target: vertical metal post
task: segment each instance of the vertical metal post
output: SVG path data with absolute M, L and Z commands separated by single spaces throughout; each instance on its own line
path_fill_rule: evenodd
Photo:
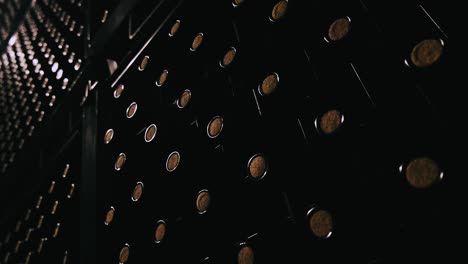
M 96 190 L 96 175 L 97 170 L 96 161 L 97 139 L 97 91 L 89 94 L 87 101 L 83 106 L 82 133 L 82 165 L 80 184 L 80 257 L 80 263 L 86 263 L 90 264 L 97 263 L 97 254 L 96 249 L 97 245 L 96 208 L 97 195 Z

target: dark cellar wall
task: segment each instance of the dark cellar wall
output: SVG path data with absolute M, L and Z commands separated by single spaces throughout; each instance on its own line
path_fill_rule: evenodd
M 0 3 L 0 263 L 291 263 L 421 263 L 450 262 L 444 246 L 452 241 L 448 203 L 453 171 L 448 123 L 450 95 L 447 88 L 449 47 L 447 3 L 413 0 L 395 4 L 372 1 L 223 0 L 215 1 L 153 0 L 149 1 L 15 0 Z

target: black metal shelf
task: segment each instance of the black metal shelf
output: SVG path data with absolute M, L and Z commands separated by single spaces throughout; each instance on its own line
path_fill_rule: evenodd
M 18 43 L 7 45 L 0 63 L 0 159 L 8 161 L 8 170 L 0 176 L 0 205 L 8 209 L 0 210 L 0 263 L 68 261 L 72 263 L 149 263 L 249 263 L 252 252 L 256 263 L 315 261 L 333 263 L 344 260 L 364 263 L 411 262 L 442 260 L 447 253 L 438 244 L 449 240 L 450 234 L 444 227 L 453 170 L 450 152 L 448 121 L 450 95 L 441 88 L 448 79 L 448 13 L 445 5 L 412 0 L 404 4 L 341 0 L 306 2 L 277 0 L 251 1 L 116 0 L 107 2 L 39 0 L 25 14 L 24 24 L 18 23 Z M 427 38 L 441 52 L 433 65 L 418 67 L 426 53 L 415 54 Z M 55 61 L 68 79 L 66 86 L 53 69 Z M 71 21 L 84 26 L 82 35 L 70 29 Z M 50 212 L 56 200 L 65 210 L 55 215 Z M 53 237 L 58 222 L 63 229 L 63 236 Z M 61 35 L 69 45 L 70 53 L 64 54 Z M 18 66 L 24 58 L 29 75 Z M 71 186 L 76 189 L 74 198 L 67 198 Z M 44 227 L 34 227 L 44 214 Z M 61 177 L 65 167 L 70 169 L 69 177 Z M 48 193 L 53 180 L 57 191 Z M 33 214 L 29 220 L 24 217 L 28 209 Z M 39 196 L 45 203 L 35 208 Z M 69 22 L 59 22 L 69 14 Z M 49 108 L 52 94 L 57 97 Z M 16 149 L 23 138 L 24 147 Z M 69 64 L 72 49 L 75 56 Z M 32 125 L 34 132 L 26 137 Z M 44 252 L 38 252 L 45 242 Z

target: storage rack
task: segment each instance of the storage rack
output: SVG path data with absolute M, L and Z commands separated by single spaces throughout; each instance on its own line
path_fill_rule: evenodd
M 254 263 L 287 262 L 334 263 L 343 259 L 364 263 L 443 261 L 447 257 L 439 244 L 449 239 L 447 199 L 452 169 L 448 138 L 449 93 L 442 89 L 448 79 L 448 11 L 445 4 L 414 0 L 403 3 L 374 3 L 370 1 L 324 1 L 308 2 L 275 0 L 173 1 L 168 0 L 130 1 L 39 0 L 33 2 L 1 1 L 0 12 L 6 14 L 0 24 L 2 56 L 0 64 L 0 166 L 1 172 L 0 263 L 151 263 Z M 443 44 L 443 54 L 431 67 L 417 67 L 411 54 L 417 44 L 427 38 Z M 423 188 L 409 181 L 412 161 L 425 161 L 424 156 L 435 162 L 440 177 Z M 343 39 L 329 35 L 331 26 L 337 20 L 351 27 Z M 330 228 L 329 215 L 334 227 L 323 236 L 312 225 L 312 219 L 319 220 L 322 229 Z M 312 218 L 318 212 L 327 212 L 322 218 Z

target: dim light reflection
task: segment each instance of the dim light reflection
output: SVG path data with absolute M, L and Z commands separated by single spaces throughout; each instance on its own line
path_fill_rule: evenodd
M 17 39 L 17 34 L 14 35 L 9 39 L 8 44 L 9 46 L 13 46 L 15 43 Z
M 59 65 L 57 62 L 55 62 L 52 67 L 51 69 L 53 73 L 54 71 L 54 73 L 57 72 Z
M 63 74 L 63 70 L 61 69 L 59 69 L 58 73 L 57 71 L 56 79 L 58 80 L 62 78 Z

